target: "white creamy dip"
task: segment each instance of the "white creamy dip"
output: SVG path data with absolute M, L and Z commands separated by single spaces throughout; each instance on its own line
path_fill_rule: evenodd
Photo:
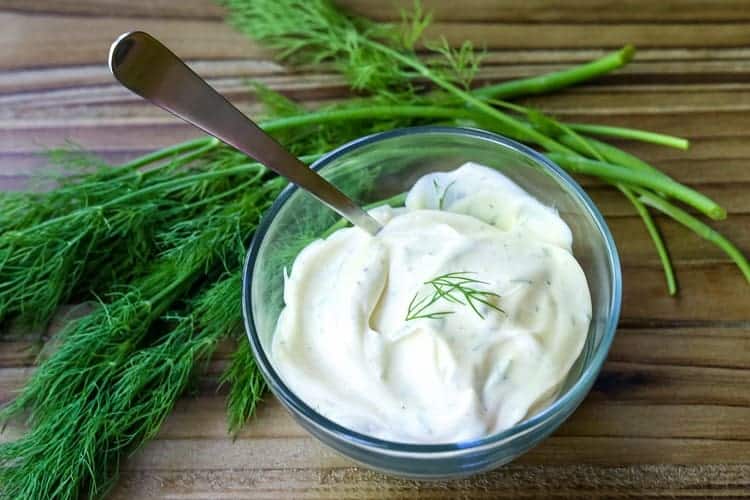
M 391 441 L 421 443 L 447 443 L 479 438 L 508 428 L 550 403 L 583 348 L 591 317 L 591 298 L 584 273 L 571 253 L 572 233 L 554 209 L 545 206 L 497 171 L 469 162 L 454 171 L 424 175 L 409 192 L 404 208 L 379 207 L 370 213 L 385 225 L 375 238 L 356 228 L 341 229 L 324 240 L 315 240 L 298 255 L 284 284 L 285 307 L 279 317 L 272 347 L 272 362 L 286 384 L 303 400 L 326 417 L 352 430 Z M 405 319 L 436 296 L 434 286 L 424 283 L 444 275 L 480 281 L 462 283 L 476 294 L 469 307 L 466 296 L 453 287 L 450 295 L 464 304 L 439 297 L 415 319 Z M 440 289 L 450 291 L 450 279 Z

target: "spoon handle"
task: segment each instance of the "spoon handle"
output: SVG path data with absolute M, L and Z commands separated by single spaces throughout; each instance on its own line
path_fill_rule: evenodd
M 309 192 L 357 226 L 374 235 L 382 226 L 342 192 L 286 150 L 196 74 L 179 58 L 160 42 L 147 33 L 135 31 L 120 36 L 111 46 L 109 57 L 110 69 L 117 80 L 133 92 L 246 154 Z

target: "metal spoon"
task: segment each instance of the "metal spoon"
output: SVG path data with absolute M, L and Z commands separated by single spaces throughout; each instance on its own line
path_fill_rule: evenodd
M 109 54 L 109 66 L 114 76 L 120 83 L 133 92 L 246 154 L 309 192 L 355 225 L 373 235 L 383 227 L 352 200 L 285 149 L 196 74 L 180 59 L 160 42 L 147 33 L 135 31 L 121 35 L 112 45 Z

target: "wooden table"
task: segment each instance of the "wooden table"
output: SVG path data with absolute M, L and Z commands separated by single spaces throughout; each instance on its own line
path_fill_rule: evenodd
M 720 251 L 669 221 L 662 224 L 678 273 L 682 293 L 676 299 L 667 296 L 657 259 L 639 219 L 617 193 L 589 181 L 586 186 L 605 214 L 618 242 L 624 265 L 624 309 L 616 342 L 595 388 L 578 411 L 553 437 L 513 464 L 474 478 L 453 482 L 422 483 L 388 478 L 362 469 L 322 447 L 292 422 L 271 396 L 235 442 L 226 435 L 222 395 L 209 375 L 198 397 L 183 399 L 156 439 L 127 461 L 115 498 L 498 498 L 527 496 L 744 496 L 750 487 L 750 287 Z M 693 145 L 689 153 L 632 143 L 626 146 L 672 175 L 716 198 L 730 210 L 729 220 L 713 224 L 750 253 L 750 5 L 746 2 L 572 0 L 568 2 L 494 0 L 426 1 L 437 15 L 431 34 L 445 34 L 453 43 L 468 38 L 488 48 L 481 80 L 498 80 L 539 73 L 590 59 L 630 41 L 640 48 L 636 61 L 624 70 L 587 86 L 528 101 L 565 119 L 642 127 L 688 137 Z M 335 75 L 296 73 L 277 64 L 262 50 L 222 22 L 222 10 L 209 0 L 0 0 L 0 188 L 17 189 L 46 162 L 35 153 L 69 139 L 115 162 L 195 136 L 194 130 L 128 94 L 113 82 L 105 65 L 106 49 L 117 34 L 137 27 L 155 33 L 249 114 L 257 107 L 244 81 L 251 76 L 299 100 L 316 102 L 343 97 L 347 88 Z M 33 350 L 24 340 L 0 345 L 0 401 L 6 401 L 32 370 Z M 346 0 L 345 6 L 379 19 L 393 19 L 397 12 L 379 0 Z M 217 374 L 231 349 L 225 346 L 210 373 Z M 20 429 L 10 429 L 1 439 L 17 435 Z

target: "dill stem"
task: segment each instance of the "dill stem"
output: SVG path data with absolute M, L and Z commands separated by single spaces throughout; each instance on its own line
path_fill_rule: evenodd
M 672 197 L 692 206 L 712 219 L 719 220 L 726 218 L 726 210 L 711 199 L 687 186 L 680 184 L 663 174 L 659 175 L 652 172 L 642 171 L 637 171 L 624 167 L 596 160 L 588 159 L 578 156 L 555 153 L 549 153 L 548 157 L 567 170 L 576 173 L 597 176 L 613 182 L 622 182 L 652 189 Z
M 353 109 L 327 110 L 280 118 L 263 122 L 258 125 L 267 132 L 274 132 L 279 130 L 307 125 L 315 125 L 344 120 L 379 119 L 402 117 L 417 118 L 467 118 L 472 116 L 471 112 L 465 109 L 436 106 L 404 105 L 376 105 Z
M 579 134 L 580 129 L 593 130 L 599 130 L 601 126 L 595 125 L 562 123 L 539 113 L 542 119 L 552 121 L 563 133 L 554 137 L 557 141 L 581 153 L 603 161 L 608 161 L 612 163 L 630 167 L 637 170 L 650 172 L 667 177 L 664 173 L 639 158 L 611 145 L 589 137 L 584 137 Z M 686 148 L 688 144 L 688 140 L 680 138 L 643 130 L 614 127 L 604 127 L 614 135 L 619 131 L 622 138 L 628 133 L 632 139 L 636 135 L 647 136 L 652 138 L 658 137 L 665 141 L 672 141 L 675 145 L 684 143 Z M 530 116 L 534 113 L 533 109 L 496 99 L 489 99 L 488 102 L 494 105 L 510 109 L 518 113 Z M 526 127 L 532 127 L 532 123 L 526 123 Z M 654 139 L 646 142 L 656 142 Z
M 668 293 L 673 296 L 678 292 L 672 263 L 664 241 L 649 211 L 635 195 L 631 189 L 621 183 L 615 183 L 614 186 L 621 191 L 634 207 L 637 213 L 641 218 L 653 243 L 662 266 L 666 282 Z M 568 139 L 567 143 L 583 153 L 591 156 L 595 159 L 602 161 L 612 160 L 606 154 L 606 150 L 602 151 L 597 149 L 590 139 L 584 138 L 566 124 L 560 124 L 562 130 L 567 133 L 564 137 Z M 656 170 L 644 163 L 645 167 L 636 164 L 637 169 Z
M 685 150 L 689 149 L 689 141 L 684 138 L 669 135 L 650 131 L 620 127 L 581 123 L 569 123 L 568 126 L 575 131 L 616 138 L 629 139 Z
M 649 131 L 628 128 L 582 124 L 574 124 L 559 122 L 542 114 L 543 118 L 553 121 L 558 127 L 566 132 L 565 134 L 555 137 L 558 141 L 580 152 L 578 146 L 585 144 L 586 154 L 592 153 L 596 155 L 605 154 L 610 157 L 609 161 L 642 170 L 647 170 L 664 175 L 662 172 L 640 159 L 618 148 L 591 138 L 584 139 L 576 132 L 588 132 L 602 135 L 639 140 L 646 142 L 678 148 L 683 150 L 688 148 L 689 142 L 682 138 Z M 514 111 L 521 114 L 529 115 L 535 110 L 517 104 L 495 99 L 487 99 L 488 103 Z
M 117 167 L 128 170 L 133 170 L 160 160 L 199 148 L 209 146 L 215 147 L 219 145 L 219 140 L 209 136 L 196 138 L 164 148 L 134 159 Z
M 165 212 L 168 215 L 174 214 L 187 209 L 193 209 L 210 204 L 234 195 L 248 188 L 262 177 L 266 173 L 261 170 L 256 175 L 232 188 L 214 195 L 186 205 L 174 208 Z
M 98 206 L 104 208 L 120 204 L 135 198 L 154 192 L 166 189 L 177 189 L 187 186 L 196 182 L 240 174 L 255 172 L 261 175 L 269 170 L 257 161 L 218 170 L 194 174 L 173 180 L 165 181 L 132 192 Z M 305 155 L 298 157 L 302 162 L 308 163 L 317 159 L 322 155 L 315 154 L 313 155 Z
M 151 193 L 166 190 L 178 189 L 200 181 L 223 177 L 237 173 L 246 173 L 266 169 L 258 163 L 253 163 L 236 167 L 200 173 L 158 183 L 131 192 L 99 205 L 102 209 L 122 204 L 133 199 L 138 198 Z
M 318 111 L 259 122 L 259 126 L 267 132 L 271 133 L 286 129 L 309 125 L 316 125 L 345 120 L 384 119 L 401 117 L 440 118 L 469 118 L 473 114 L 466 109 L 435 106 L 404 105 L 400 106 L 386 105 L 375 105 L 354 109 L 343 109 Z M 131 170 L 139 168 L 163 159 L 187 152 L 190 153 L 162 166 L 172 168 L 186 164 L 219 146 L 222 142 L 213 137 L 207 136 L 174 145 L 137 158 L 116 168 Z
M 410 67 L 451 94 L 459 98 L 469 105 L 508 128 L 511 132 L 522 135 L 525 140 L 532 141 L 550 151 L 569 154 L 574 152 L 567 147 L 529 127 L 526 127 L 524 123 L 494 108 L 479 98 L 469 92 L 462 90 L 453 84 L 437 75 L 427 67 L 417 60 L 378 42 L 362 37 L 362 42 L 404 64 Z
M 669 176 L 648 163 L 635 156 L 628 153 L 616 147 L 589 137 L 587 137 L 586 142 L 601 155 L 605 158 L 607 162 L 630 168 L 638 171 L 645 172 L 660 176 L 666 179 L 673 180 Z M 570 144 L 572 139 L 568 136 L 562 136 L 558 139 L 565 144 Z
M 221 143 L 219 140 L 209 136 L 209 139 L 214 139 L 206 145 L 193 150 L 186 154 L 177 158 L 170 162 L 164 165 L 164 167 L 168 167 L 174 169 L 186 165 L 207 153 L 217 148 Z M 148 171 L 144 174 L 147 175 Z
M 721 234 L 707 225 L 678 207 L 659 197 L 642 189 L 634 188 L 639 195 L 641 202 L 660 211 L 691 230 L 704 239 L 712 243 L 724 251 L 737 266 L 743 274 L 746 280 L 750 283 L 750 264 L 747 259 L 742 253 L 734 244 Z
M 517 79 L 494 85 L 485 86 L 474 90 L 473 94 L 478 97 L 487 98 L 508 99 L 521 96 L 547 93 L 577 84 L 595 78 L 619 68 L 631 61 L 636 49 L 631 45 L 627 45 L 621 49 L 596 60 L 564 70 L 549 73 L 533 77 Z
M 656 224 L 648 210 L 643 203 L 633 192 L 630 188 L 621 184 L 615 185 L 629 200 L 642 220 L 654 244 L 664 272 L 668 293 L 673 296 L 677 293 L 677 288 L 675 274 L 667 248 Z
M 212 137 L 208 137 L 214 140 L 205 145 L 193 150 L 186 154 L 166 163 L 154 167 L 143 173 L 136 171 L 136 174 L 145 177 L 157 173 L 163 169 L 169 169 L 173 171 L 192 162 L 207 153 L 217 148 L 221 141 Z
M 238 174 L 253 172 L 267 171 L 260 163 L 249 163 L 233 167 L 209 172 L 204 172 L 154 184 L 131 192 L 101 204 L 81 208 L 67 214 L 52 218 L 23 230 L 23 232 L 36 231 L 45 227 L 77 216 L 81 213 L 90 210 L 100 210 L 114 206 L 124 204 L 124 203 L 151 193 L 167 189 L 177 189 L 188 186 L 198 181 L 206 180 Z M 317 155 L 306 155 L 299 158 L 304 162 L 309 162 L 321 157 Z
M 557 122 L 571 132 L 580 132 L 619 138 L 635 140 L 685 150 L 689 148 L 689 141 L 683 138 L 655 132 L 638 129 L 582 123 L 567 123 Z M 529 114 L 533 109 L 513 103 L 497 99 L 492 98 L 485 101 L 491 104 L 509 109 L 522 114 Z M 557 138 L 561 143 L 566 144 L 561 138 Z M 638 158 L 631 155 L 629 155 L 638 160 Z M 611 146 L 611 148 L 620 150 Z M 602 144 L 608 145 L 604 143 L 597 143 Z
M 164 288 L 151 297 L 148 301 L 151 306 L 151 311 L 146 321 L 149 325 L 163 314 L 182 293 L 194 283 L 200 275 L 195 269 L 190 273 L 184 274 L 183 276 L 171 282 Z

